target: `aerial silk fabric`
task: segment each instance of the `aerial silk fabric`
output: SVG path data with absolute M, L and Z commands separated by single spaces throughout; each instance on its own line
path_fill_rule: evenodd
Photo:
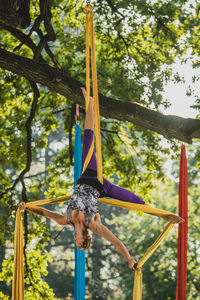
M 13 270 L 12 293 L 12 300 L 24 300 L 24 277 L 23 254 L 23 230 L 21 214 L 20 210 L 18 208 L 16 215 L 15 225 L 14 244 L 14 265 Z M 85 255 L 84 251 L 76 249 L 77 252 L 75 257 L 77 269 L 75 267 L 75 283 L 76 287 L 75 294 L 77 296 L 76 300 L 81 300 L 85 299 Z M 80 137 L 80 131 L 81 129 L 79 125 L 76 125 L 75 144 L 76 144 L 75 151 L 75 157 L 74 157 L 76 168 L 75 166 L 74 174 L 76 181 L 80 177 L 81 171 L 81 155 L 82 147 Z M 32 205 L 41 206 L 47 204 L 54 204 L 67 201 L 71 198 L 71 194 L 70 196 L 61 197 L 54 199 L 47 199 L 30 202 L 26 203 L 25 207 L 32 206 Z
M 14 241 L 14 266 L 13 271 L 12 292 L 12 300 L 24 300 L 24 278 L 23 257 L 23 238 L 22 240 L 23 230 L 22 226 L 21 213 L 19 209 L 17 211 L 15 224 Z
M 178 237 L 178 254 L 177 275 L 176 298 L 176 300 L 182 300 L 186 299 L 186 294 L 187 272 L 187 249 L 188 227 L 188 201 L 187 197 L 188 191 L 188 183 L 187 164 L 186 151 L 184 146 L 182 146 L 181 149 L 180 163 L 179 180 L 179 216 L 183 218 L 185 220 L 183 223 L 179 224 Z
M 96 144 L 97 160 L 97 176 L 99 181 L 103 183 L 102 167 L 101 146 L 100 127 L 99 106 L 98 99 L 97 80 L 96 67 L 95 46 L 94 35 L 93 14 L 90 4 L 85 11 L 86 13 L 86 70 L 86 87 L 87 91 L 86 100 L 86 109 L 89 102 L 90 92 L 90 75 L 89 71 L 90 67 L 89 61 L 90 47 L 91 43 L 92 68 L 93 88 L 94 105 L 95 115 Z M 13 292 L 12 297 L 13 300 L 24 300 L 24 290 L 23 267 L 23 242 L 22 231 L 21 214 L 18 208 L 16 217 L 15 232 L 15 240 L 14 244 L 15 248 L 13 278 L 13 284 L 12 288 Z M 133 300 L 141 300 L 142 296 L 142 276 L 141 267 L 152 254 L 167 235 L 174 225 L 173 223 L 168 223 L 161 234 L 151 247 L 147 251 L 138 264 L 138 271 L 135 272 L 135 282 L 133 294 Z M 158 216 L 174 215 L 172 213 L 145 205 L 132 203 L 111 199 L 100 198 L 99 201 L 108 204 L 134 210 L 152 214 Z M 65 197 L 61 197 L 56 199 L 46 199 L 27 203 L 26 207 L 33 205 L 38 205 L 51 204 L 66 201 L 70 199 L 71 195 Z M 85 161 L 83 168 L 83 172 L 85 171 L 93 153 L 94 145 L 94 140 Z
M 155 251 L 162 242 L 167 236 L 168 234 L 174 226 L 174 223 L 170 222 L 165 226 L 165 227 L 163 231 L 153 244 L 148 249 L 144 255 L 138 263 L 137 268 L 135 272 L 134 284 L 133 293 L 133 300 L 141 300 L 142 298 L 142 273 L 141 269 L 143 265 L 148 259 Z M 143 212 L 146 213 L 153 214 L 160 217 L 167 215 L 173 215 L 172 213 L 159 209 L 151 207 L 146 205 L 131 203 L 121 201 L 113 199 L 108 199 L 102 198 L 98 201 L 116 206 Z
M 139 261 L 137 266 L 138 270 L 135 271 L 134 287 L 133 294 L 133 300 L 141 300 L 142 298 L 142 275 L 141 268 L 143 265 L 148 259 L 155 251 L 162 242 L 167 236 L 171 229 L 173 228 L 174 224 L 175 223 L 169 222 L 165 227 L 163 231 L 157 239 L 152 245 L 152 246 L 148 248 L 148 249 L 140 261 Z
M 97 179 L 103 184 L 102 160 L 101 146 L 100 125 L 99 103 L 98 96 L 97 74 L 96 61 L 95 42 L 94 27 L 92 6 L 88 4 L 84 10 L 86 14 L 86 111 L 89 102 L 90 96 L 90 47 L 91 49 L 91 58 L 92 80 L 92 84 L 94 103 L 95 128 L 96 135 L 96 145 L 97 165 Z M 93 153 L 94 145 L 94 138 L 90 148 L 90 149 L 84 163 L 82 172 L 84 173 L 89 163 Z
M 77 249 L 75 245 L 74 244 L 75 262 L 75 266 L 74 287 L 74 300 L 84 300 L 85 298 L 85 252 L 82 250 Z M 75 127 L 75 134 L 74 155 L 74 189 L 75 187 L 79 178 L 80 178 L 81 174 L 81 156 L 82 152 L 81 131 L 81 127 L 77 124 Z
M 14 262 L 13 271 L 12 292 L 12 300 L 24 300 L 24 278 L 23 257 L 23 230 L 21 214 L 19 207 L 16 214 L 15 224 L 14 241 Z M 66 201 L 70 199 L 71 196 L 64 196 L 66 197 L 62 197 L 54 199 L 47 199 L 35 201 L 27 203 L 26 203 L 25 207 L 31 206 L 34 205 L 39 206 L 47 204 L 53 204 Z
M 97 76 L 96 65 L 95 42 L 94 28 L 93 17 L 93 9 L 91 5 L 87 5 L 85 9 L 86 17 L 86 94 L 86 109 L 89 102 L 90 92 L 90 46 L 91 48 L 91 53 L 92 75 L 93 90 L 94 104 L 95 122 L 96 142 L 97 164 L 97 177 L 100 182 L 103 183 L 102 162 L 101 147 L 100 124 L 99 104 L 98 97 Z M 135 286 L 133 295 L 133 299 L 136 300 L 136 299 L 140 300 L 142 296 L 142 278 L 141 267 L 151 254 L 155 251 L 158 246 L 167 235 L 174 225 L 173 223 L 169 223 L 166 227 L 162 233 L 152 246 L 147 252 L 139 263 L 138 266 L 139 270 L 135 274 Z M 94 147 L 94 138 L 92 144 L 88 152 L 88 154 L 85 160 L 83 168 L 83 172 L 86 170 L 92 156 L 93 151 Z M 110 202 L 109 204 L 115 205 L 115 203 L 117 207 L 121 201 L 117 201 L 117 203 L 113 200 L 109 200 Z M 123 202 L 121 207 L 125 207 Z M 125 205 L 129 206 L 127 202 Z M 140 209 L 143 210 L 143 208 Z
M 24 300 L 24 292 L 23 257 L 23 239 L 22 224 L 21 213 L 19 209 L 17 211 L 15 225 L 14 255 L 13 281 L 12 284 L 12 300 Z M 156 249 L 157 247 L 167 235 L 173 226 L 173 223 L 168 223 L 163 232 L 156 242 L 153 244 L 154 246 L 149 248 L 149 249 L 138 264 L 139 270 L 135 274 L 135 282 L 136 284 L 134 289 L 133 300 L 140 300 L 142 293 L 142 279 L 141 268 L 144 263 L 149 257 Z M 158 216 L 175 215 L 170 212 L 152 207 L 145 205 L 126 202 L 114 199 L 99 198 L 98 200 L 103 203 L 120 207 L 137 211 L 141 211 L 145 213 L 149 213 Z M 68 196 L 56 198 L 57 199 L 47 199 L 30 202 L 26 203 L 25 207 L 32 206 L 32 205 L 41 206 L 47 204 L 55 204 L 60 202 L 64 202 L 70 199 L 72 195 L 68 195 Z

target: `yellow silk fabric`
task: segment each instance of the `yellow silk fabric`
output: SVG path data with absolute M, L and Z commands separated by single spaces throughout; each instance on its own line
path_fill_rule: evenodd
M 141 268 L 143 265 L 153 253 L 161 243 L 167 236 L 170 231 L 173 227 L 175 223 L 169 222 L 165 227 L 163 231 L 153 244 L 148 249 L 144 255 L 138 263 L 137 269 L 135 272 L 134 286 L 133 293 L 133 300 L 141 300 L 142 298 L 142 273 Z M 170 212 L 163 210 L 151 207 L 147 205 L 138 204 L 120 201 L 118 200 L 101 198 L 98 200 L 104 203 L 109 204 L 120 207 L 134 210 L 139 211 L 161 217 L 164 216 L 171 215 L 175 215 Z
M 17 211 L 15 225 L 14 255 L 14 267 L 13 271 L 12 294 L 12 300 L 24 300 L 24 285 L 23 262 L 23 235 L 21 215 L 19 208 Z M 134 291 L 133 296 L 133 300 L 140 300 L 142 293 L 142 276 L 141 267 L 152 254 L 164 239 L 175 224 L 169 222 L 161 234 L 151 247 L 147 251 L 141 260 L 139 261 L 138 266 L 139 270 L 135 272 Z M 128 209 L 139 211 L 146 213 L 152 214 L 156 216 L 174 215 L 170 212 L 144 205 L 126 202 L 114 199 L 99 198 L 98 200 L 103 203 Z M 57 198 L 55 199 L 47 199 L 30 202 L 25 205 L 25 207 L 33 206 L 34 205 L 39 206 L 47 204 L 55 204 L 60 202 L 64 202 L 70 199 L 71 195 Z
M 14 244 L 14 267 L 13 271 L 12 292 L 12 299 L 15 300 L 24 300 L 24 279 L 23 258 L 23 242 L 22 235 L 23 237 L 22 223 L 20 210 L 18 209 L 17 211 L 15 223 Z
M 94 105 L 95 127 L 96 144 L 97 166 L 97 177 L 100 182 L 103 183 L 102 162 L 101 144 L 100 127 L 100 123 L 99 104 L 98 95 L 97 74 L 96 61 L 95 42 L 94 25 L 93 21 L 93 17 L 92 6 L 88 5 L 85 9 L 86 17 L 86 111 L 89 102 L 90 94 L 90 48 L 91 50 L 91 57 L 92 79 L 93 95 L 94 101 Z M 84 173 L 90 161 L 94 148 L 94 137 L 93 141 L 89 150 L 86 158 L 84 163 L 82 173 Z
M 152 244 L 152 246 L 148 248 L 148 249 L 142 258 L 138 263 L 138 267 L 137 265 L 138 270 L 135 271 L 135 275 L 133 293 L 133 300 L 141 300 L 142 298 L 142 275 L 141 268 L 143 265 L 153 253 L 161 243 L 167 236 L 171 229 L 173 228 L 174 224 L 175 223 L 169 222 L 165 227 L 163 231 L 159 236 L 156 241 Z
M 89 102 L 90 94 L 90 47 L 91 49 L 92 75 L 94 104 L 95 118 L 96 142 L 97 164 L 97 176 L 99 181 L 103 184 L 102 165 L 101 143 L 100 128 L 99 105 L 98 97 L 97 76 L 96 64 L 95 43 L 93 17 L 92 6 L 90 5 L 85 7 L 86 17 L 86 93 L 86 111 Z M 12 289 L 12 300 L 24 300 L 24 285 L 23 262 L 23 235 L 21 215 L 19 208 L 16 215 L 15 228 L 14 253 L 14 263 Z M 151 247 L 147 251 L 138 264 L 138 269 L 135 273 L 133 300 L 141 300 L 142 294 L 142 276 L 141 267 L 157 248 L 167 235 L 174 225 L 173 223 L 168 223 L 161 234 Z M 158 216 L 173 215 L 172 213 L 145 205 L 143 205 L 111 199 L 100 198 L 99 201 L 108 204 L 132 210 L 140 211 Z M 71 196 L 67 196 L 54 199 L 48 199 L 31 202 L 26 204 L 26 207 L 34 205 L 54 204 L 59 202 L 63 202 L 69 200 Z M 84 173 L 90 161 L 94 148 L 94 137 L 92 143 L 85 160 L 82 173 Z
M 22 224 L 21 213 L 19 209 L 18 208 L 16 215 L 15 225 L 14 242 L 14 264 L 13 271 L 12 292 L 12 300 L 24 300 L 24 278 L 23 257 L 23 233 Z M 34 205 L 38 206 L 46 204 L 53 204 L 66 201 L 70 199 L 71 196 L 65 196 L 67 197 L 62 197 L 54 199 L 47 199 L 36 201 L 31 202 L 26 204 L 25 207 L 31 206 Z

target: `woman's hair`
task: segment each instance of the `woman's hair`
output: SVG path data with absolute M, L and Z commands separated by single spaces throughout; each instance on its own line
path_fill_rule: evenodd
M 82 246 L 84 250 L 88 249 L 90 246 L 91 241 L 91 237 L 89 236 L 88 231 L 86 226 L 85 225 L 83 230 L 82 228 L 82 232 L 84 241 Z

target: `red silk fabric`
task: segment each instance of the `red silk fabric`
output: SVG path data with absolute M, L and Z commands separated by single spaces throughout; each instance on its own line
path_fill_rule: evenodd
M 178 254 L 177 275 L 176 298 L 176 300 L 185 300 L 186 298 L 186 294 L 187 272 L 187 247 L 188 225 L 188 201 L 187 197 L 188 191 L 188 181 L 187 164 L 187 160 L 186 155 L 185 146 L 182 146 L 181 149 L 180 163 L 179 180 L 179 216 L 183 218 L 185 220 L 183 223 L 179 224 L 178 237 Z

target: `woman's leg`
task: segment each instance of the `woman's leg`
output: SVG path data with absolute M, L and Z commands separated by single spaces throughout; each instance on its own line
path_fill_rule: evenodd
M 85 123 L 84 129 L 88 129 L 94 131 L 94 100 L 91 96 L 89 102 L 86 112 Z M 84 97 L 86 96 L 86 90 L 83 88 L 81 88 L 83 93 Z
M 138 196 L 132 192 L 126 189 L 111 183 L 108 180 L 104 179 L 104 189 L 105 195 L 111 198 L 117 199 L 123 201 L 128 202 L 141 204 L 145 204 L 145 202 Z
M 83 141 L 82 158 L 82 169 L 84 164 L 84 163 L 91 145 L 93 140 L 94 128 L 94 100 L 91 96 L 90 99 L 86 113 L 84 131 Z M 88 168 L 95 170 L 97 170 L 97 162 L 95 152 L 94 150 L 90 161 L 87 167 Z M 83 88 L 81 88 L 83 93 L 84 97 L 86 96 L 86 90 Z
M 109 180 L 104 179 L 104 191 L 106 196 L 119 200 L 127 202 L 142 204 L 146 204 L 140 197 L 136 195 L 132 192 L 128 190 L 113 184 L 108 181 Z M 174 215 L 168 215 L 166 216 L 162 216 L 166 221 L 176 223 L 180 223 L 184 221 L 181 217 Z M 155 214 L 148 213 L 148 214 L 153 215 Z

